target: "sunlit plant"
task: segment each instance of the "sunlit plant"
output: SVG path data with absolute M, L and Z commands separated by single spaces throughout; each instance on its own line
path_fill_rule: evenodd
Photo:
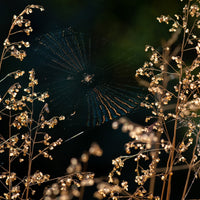
M 200 39 L 199 35 L 200 23 L 200 1 L 189 0 L 184 6 L 181 14 L 176 14 L 172 17 L 162 15 L 156 19 L 161 23 L 165 23 L 171 25 L 168 32 L 172 32 L 171 37 L 164 43 L 161 51 L 156 50 L 153 46 L 146 46 L 145 51 L 151 52 L 150 60 L 145 62 L 143 66 L 136 71 L 136 76 L 140 84 L 147 86 L 149 93 L 141 104 L 141 106 L 151 110 L 152 115 L 146 117 L 146 122 L 151 125 L 143 127 L 130 121 L 126 118 L 122 118 L 112 124 L 115 130 L 121 126 L 123 132 L 128 132 L 132 140 L 126 144 L 126 152 L 131 155 L 125 156 L 121 156 L 112 161 L 114 167 L 112 171 L 109 175 L 109 182 L 113 185 L 113 177 L 120 174 L 125 165 L 125 161 L 132 158 L 136 163 L 135 174 L 136 172 L 135 181 L 139 186 L 134 193 L 128 190 L 128 183 L 122 185 L 123 180 L 118 190 L 110 190 L 106 187 L 99 190 L 102 196 L 112 199 L 170 199 L 173 191 L 172 188 L 173 177 L 176 170 L 187 169 L 181 199 L 186 199 L 196 179 L 199 178 L 200 171 L 199 162 L 200 151 L 199 136 L 200 132 L 199 127 L 199 116 L 198 112 L 199 108 L 200 96 L 199 90 L 200 86 L 200 74 L 199 70 L 200 60 Z M 162 184 L 159 194 L 154 195 L 154 187 Z M 179 131 L 180 126 L 185 128 Z M 162 158 L 164 154 L 167 159 Z
M 1 95 L 0 104 L 1 107 L 0 112 L 0 119 L 8 124 L 3 126 L 7 128 L 0 138 L 0 150 L 2 162 L 0 166 L 1 170 L 0 177 L 1 190 L 0 197 L 2 199 L 30 199 L 31 196 L 35 194 L 36 190 L 34 186 L 39 185 L 49 180 L 50 175 L 44 174 L 39 170 L 33 171 L 33 163 L 40 155 L 51 160 L 54 158 L 48 153 L 63 142 L 61 138 L 55 141 L 51 141 L 51 136 L 45 131 L 52 128 L 57 124 L 59 120 L 64 120 L 64 116 L 58 116 L 50 118 L 46 117 L 49 112 L 48 104 L 44 102 L 49 96 L 47 92 L 41 93 L 36 91 L 36 85 L 38 85 L 33 68 L 29 73 L 28 83 L 26 87 L 22 87 L 19 81 L 8 87 L 7 91 Z M 0 62 L 0 70 L 4 60 L 11 56 L 21 60 L 26 56 L 26 51 L 20 49 L 24 46 L 26 48 L 30 46 L 29 42 L 21 41 L 16 42 L 11 39 L 13 35 L 25 32 L 28 36 L 32 31 L 30 20 L 24 18 L 24 15 L 32 14 L 32 9 L 37 9 L 44 10 L 42 6 L 34 5 L 28 5 L 18 16 L 14 15 L 12 24 L 7 37 L 4 42 L 4 46 Z M 24 75 L 24 71 L 17 70 L 6 75 L 0 82 L 2 85 L 9 76 L 17 79 Z M 39 113 L 35 112 L 36 104 L 38 101 L 44 103 Z M 37 103 L 37 106 L 42 105 Z

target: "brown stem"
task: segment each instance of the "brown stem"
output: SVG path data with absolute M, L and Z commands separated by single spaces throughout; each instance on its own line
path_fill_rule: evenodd
M 171 156 L 169 157 L 171 157 L 170 162 L 169 172 L 169 176 L 167 190 L 167 195 L 166 200 L 169 200 L 170 199 L 171 189 L 171 183 L 173 172 L 172 172 L 174 157 L 175 146 L 176 140 L 176 135 L 177 131 L 176 133 L 177 125 L 177 119 L 175 119 L 174 132 L 173 140 L 172 145 L 172 149 L 170 153 Z M 176 112 L 178 112 L 177 109 Z
M 163 200 L 165 190 L 166 184 L 166 179 L 164 179 L 164 181 L 161 194 L 161 200 Z M 167 178 L 169 168 L 170 156 L 167 162 L 167 166 L 165 171 L 165 175 Z
M 181 29 L 179 29 L 173 34 L 172 34 L 171 38 L 165 42 L 164 42 L 162 46 L 163 46 L 163 50 L 164 50 L 162 55 L 164 67 L 163 76 L 163 81 L 161 86 L 163 90 L 167 90 L 168 82 L 169 82 L 168 73 L 168 64 L 170 63 L 171 57 L 170 52 L 168 49 L 176 42 L 181 31 Z M 153 194 L 154 193 L 154 189 L 155 185 L 156 176 L 153 176 L 150 181 L 149 193 Z M 171 53 L 174 55 L 175 55 L 179 52 L 180 48 L 175 48 L 175 50 Z M 165 120 L 164 122 L 160 116 L 158 121 L 166 127 Z M 164 181 L 162 192 L 162 196 L 163 196 L 165 187 L 165 183 Z M 158 141 L 160 141 L 161 135 L 160 133 L 158 136 Z M 161 101 L 162 96 L 158 96 L 159 101 Z M 167 138 L 169 139 L 168 133 L 166 133 Z M 160 144 L 158 143 L 156 147 L 157 148 L 158 148 Z M 167 92 L 171 93 L 173 96 L 174 94 L 169 91 Z M 155 164 L 155 170 L 157 166 L 157 164 Z M 165 109 L 163 108 L 162 108 L 163 110 Z M 156 157 L 158 156 L 157 154 Z M 167 131 L 167 128 L 166 129 Z
M 11 138 L 11 133 L 12 135 L 11 130 L 11 112 L 9 112 L 9 138 Z M 10 152 L 10 148 L 9 151 L 9 170 L 8 168 L 9 174 L 9 178 L 11 177 L 11 161 Z M 11 179 L 9 179 L 9 195 L 9 199 L 11 199 L 11 195 L 12 183 Z
M 161 193 L 161 200 L 163 200 L 165 188 L 166 184 L 166 180 L 164 180 Z
M 29 185 L 30 187 L 29 181 L 30 183 L 31 169 L 32 165 L 31 152 L 29 155 L 28 171 L 27 181 L 26 192 L 26 200 L 30 199 L 28 198 L 29 194 Z
M 149 193 L 153 195 L 154 193 L 155 184 L 156 180 L 156 174 L 152 176 L 150 180 Z M 151 153 L 155 153 L 155 158 L 153 159 L 157 159 L 158 157 L 158 151 L 153 152 Z M 156 149 L 158 149 L 160 145 L 160 143 L 158 142 L 156 145 Z M 157 166 L 157 161 L 154 165 L 154 169 L 156 170 Z M 159 142 L 160 140 L 161 134 L 159 134 L 158 136 L 158 140 Z
M 182 198 L 180 199 L 184 200 L 185 199 L 185 195 L 186 193 L 189 180 L 192 168 L 192 167 L 191 163 L 189 166 L 189 170 L 188 171 L 186 180 L 184 190 L 182 196 Z
M 176 117 L 174 127 L 174 132 L 172 145 L 172 149 L 170 153 L 171 155 L 170 163 L 169 174 L 168 184 L 167 189 L 167 193 L 166 200 L 168 200 L 170 199 L 171 189 L 171 182 L 173 173 L 172 172 L 173 165 L 174 159 L 174 154 L 176 142 L 176 136 L 177 130 L 176 132 L 177 126 L 177 118 L 179 113 L 178 108 L 180 100 L 179 97 L 180 97 L 181 89 L 181 84 L 182 74 L 183 72 L 181 67 L 180 72 L 179 81 L 178 96 L 176 110 Z M 181 55 L 180 57 L 182 61 L 183 59 L 184 48 L 187 41 L 186 40 L 186 28 L 185 26 L 184 30 L 182 42 L 181 49 Z M 188 22 L 189 12 L 188 8 L 185 15 L 186 18 L 185 21 Z M 187 5 L 189 9 L 190 4 L 190 0 Z
M 5 49 L 6 51 L 5 45 L 4 47 L 1 55 L 0 64 L 0 72 L 1 70 L 2 63 L 5 55 Z
M 182 200 L 186 199 L 185 198 L 186 193 L 188 185 L 191 172 L 194 162 L 194 158 L 198 142 L 198 138 L 200 133 L 199 131 L 196 138 L 196 144 L 193 150 L 193 153 L 191 161 L 189 165 L 189 168 L 186 180 L 184 189 L 182 197 Z
M 35 133 L 33 141 L 31 139 L 31 143 L 29 156 L 28 171 L 27 180 L 26 195 L 26 200 L 28 200 L 29 194 L 30 183 L 29 183 L 30 181 L 31 173 L 33 157 L 34 148 L 35 140 L 36 142 L 37 133 Z M 33 101 L 31 105 L 32 106 L 31 111 L 30 124 L 29 131 L 30 139 L 32 134 L 32 130 L 33 114 Z M 34 90 L 34 86 L 32 86 L 32 98 L 33 96 Z

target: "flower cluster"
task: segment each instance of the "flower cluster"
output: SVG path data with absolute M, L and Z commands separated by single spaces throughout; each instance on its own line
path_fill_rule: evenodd
M 31 45 L 30 44 L 28 41 L 24 41 L 12 42 L 11 40 L 11 36 L 15 35 L 22 32 L 26 33 L 26 35 L 30 35 L 30 34 L 33 30 L 31 26 L 31 21 L 25 18 L 24 19 L 24 15 L 28 15 L 31 14 L 33 9 L 38 9 L 41 11 L 45 10 L 44 9 L 42 6 L 36 5 L 28 5 L 18 16 L 16 15 L 13 16 L 13 21 L 9 31 L 8 35 L 3 43 L 4 47 L 0 62 L 0 66 L 1 68 L 2 61 L 7 58 L 11 56 L 21 60 L 22 61 L 26 55 L 26 51 L 21 48 L 23 47 L 27 48 Z M 15 30 L 18 28 L 20 30 Z
M 158 143 L 158 138 L 155 134 L 154 131 L 157 130 L 157 123 L 152 124 L 152 125 L 147 127 L 143 127 L 139 125 L 132 122 L 126 118 L 124 117 L 121 118 L 113 123 L 112 125 L 113 129 L 117 129 L 121 124 L 122 126 L 122 131 L 125 132 L 129 132 L 129 136 L 134 140 L 127 144 L 126 145 L 126 152 L 129 153 L 130 153 L 130 148 L 141 149 L 151 149 L 153 145 L 154 146 L 157 141 Z M 143 145 L 140 144 L 145 144 L 145 148 Z
M 75 173 L 70 175 L 67 175 L 58 180 L 58 183 L 55 183 L 51 185 L 53 186 L 46 188 L 46 190 L 44 192 L 45 197 L 43 198 L 46 200 L 51 200 L 56 199 L 57 196 L 59 196 L 59 199 L 68 200 L 72 199 L 74 197 L 80 197 L 80 193 L 79 189 L 80 187 L 91 186 L 94 184 L 94 174 L 89 172 L 84 172 L 86 173 L 80 172 L 79 173 Z
M 44 199 L 47 200 L 55 200 L 58 195 L 60 199 L 64 199 L 69 200 L 74 198 L 75 197 L 82 198 L 83 196 L 83 190 L 80 190 L 87 186 L 92 186 L 95 184 L 94 173 L 84 171 L 86 170 L 86 166 L 90 157 L 91 156 L 95 156 L 99 157 L 102 156 L 103 152 L 99 145 L 96 143 L 92 143 L 88 151 L 83 153 L 80 158 L 80 159 L 75 158 L 71 158 L 70 163 L 66 170 L 67 174 L 64 176 L 58 179 L 57 183 L 55 183 L 46 189 L 44 193 Z M 124 182 L 124 187 L 126 187 L 125 183 Z
M 37 171 L 31 176 L 29 182 L 26 178 L 25 181 L 25 186 L 29 185 L 28 184 L 32 185 L 36 184 L 40 185 L 45 182 L 49 180 L 50 176 L 51 175 L 46 174 L 48 175 L 45 175 L 41 172 L 39 171 Z
M 52 150 L 57 146 L 62 145 L 62 139 L 60 138 L 55 141 L 51 141 L 51 137 L 46 131 L 47 128 L 53 128 L 60 121 L 66 118 L 63 116 L 56 116 L 49 119 L 45 116 L 49 113 L 48 105 L 46 102 L 38 115 L 38 119 L 34 119 L 33 116 L 35 116 L 34 111 L 34 105 L 37 100 L 43 102 L 49 97 L 47 93 L 39 93 L 35 92 L 35 86 L 39 83 L 35 77 L 35 73 L 33 69 L 29 73 L 29 82 L 27 87 L 23 89 L 19 82 L 12 85 L 1 99 L 1 104 L 2 108 L 0 111 L 2 119 L 8 117 L 9 123 L 8 137 L 6 140 L 2 135 L 0 138 L 0 153 L 8 156 L 9 166 L 8 171 L 2 164 L 1 167 L 3 170 L 0 175 L 0 178 L 3 179 L 1 183 L 7 185 L 9 186 L 7 193 L 5 190 L 4 195 L 6 199 L 10 199 L 25 198 L 25 194 L 29 196 L 29 192 L 33 191 L 31 188 L 32 185 L 39 185 L 49 180 L 50 176 L 48 175 L 44 175 L 41 171 L 37 171 L 32 174 L 31 167 L 33 161 L 40 156 L 42 156 L 51 160 L 54 158 L 48 152 Z M 27 163 L 27 171 L 23 176 L 27 178 L 21 178 L 16 175 L 20 172 L 19 171 L 13 172 L 12 167 L 14 163 Z M 24 74 L 23 70 L 12 73 L 8 76 L 14 75 L 14 78 L 18 78 Z M 16 134 L 16 130 L 21 131 Z M 38 151 L 34 150 L 35 147 Z

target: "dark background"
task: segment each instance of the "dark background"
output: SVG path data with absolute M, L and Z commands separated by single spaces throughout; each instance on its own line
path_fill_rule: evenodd
M 133 66 L 135 69 L 143 63 L 145 58 L 144 47 L 147 44 L 159 46 L 161 41 L 169 37 L 166 25 L 162 24 L 161 25 L 157 22 L 156 17 L 162 14 L 170 14 L 172 15 L 178 11 L 182 3 L 176 1 L 170 0 L 166 2 L 155 0 L 146 0 L 142 1 L 136 0 L 133 1 L 129 0 L 120 1 L 108 0 L 110 1 L 102 0 L 97 0 L 93 1 L 87 0 L 61 0 L 55 1 L 51 0 L 47 1 L 43 1 L 35 0 L 36 1 L 26 0 L 15 1 L 9 0 L 1 0 L 0 5 L 0 9 L 1 17 L 0 21 L 1 29 L 1 41 L 5 38 L 10 25 L 10 23 L 14 14 L 19 14 L 27 4 L 39 4 L 44 6 L 45 12 L 34 11 L 29 17 L 32 19 L 32 26 L 34 31 L 31 35 L 29 39 L 30 40 L 42 34 L 60 29 L 67 26 L 71 26 L 74 29 L 80 32 L 90 33 L 106 39 L 123 50 L 127 50 L 131 49 L 134 61 Z M 110 54 L 114 54 L 116 48 L 110 49 Z
M 18 1 L 10 0 L 0 0 L 0 43 L 2 44 L 7 35 L 11 22 L 13 14 L 18 15 L 24 8 L 28 4 L 39 4 L 44 6 L 45 12 L 40 12 L 36 9 L 29 17 L 32 23 L 33 31 L 28 39 L 33 46 L 36 38 L 43 34 L 70 26 L 77 31 L 91 34 L 100 38 L 104 38 L 112 44 L 107 53 L 111 60 L 115 58 L 116 53 L 123 52 L 123 59 L 130 59 L 130 54 L 133 71 L 142 65 L 147 57 L 144 50 L 146 44 L 150 44 L 160 49 L 162 40 L 165 40 L 170 37 L 167 25 L 157 23 L 156 17 L 162 14 L 168 14 L 172 15 L 180 11 L 182 5 L 179 1 L 171 0 L 166 1 L 154 0 L 71 0 L 50 0 L 46 1 L 38 0 L 22 0 Z M 127 134 L 123 134 L 119 131 L 113 131 L 111 128 L 111 122 L 96 128 L 86 129 L 82 127 L 66 127 L 64 122 L 62 122 L 51 132 L 55 138 L 59 136 L 66 139 L 84 129 L 84 134 L 66 143 L 61 147 L 54 151 L 54 161 L 45 161 L 47 165 L 44 170 L 48 173 L 52 174 L 52 177 L 63 175 L 71 157 L 79 157 L 83 151 L 88 149 L 92 141 L 97 141 L 104 150 L 104 156 L 99 159 L 92 159 L 88 170 L 95 171 L 98 176 L 106 176 L 112 168 L 111 160 L 120 155 L 124 155 L 124 145 L 129 139 Z M 3 63 L 1 76 L 7 73 L 20 68 L 21 62 L 17 60 L 11 59 Z M 144 110 L 138 109 L 129 116 L 134 122 L 144 124 L 144 119 L 146 114 Z M 131 182 L 134 182 L 134 169 L 131 167 L 132 163 L 130 163 L 125 174 Z M 178 183 L 182 173 L 176 179 L 173 189 L 173 193 L 177 195 L 180 188 Z M 33 67 L 31 62 L 29 62 L 27 57 L 25 61 L 28 70 Z M 41 168 L 41 162 L 35 162 L 35 169 Z M 134 192 L 135 186 L 134 184 L 129 186 Z M 28 57 L 32 52 L 28 51 Z M 84 199 L 91 199 L 91 196 Z

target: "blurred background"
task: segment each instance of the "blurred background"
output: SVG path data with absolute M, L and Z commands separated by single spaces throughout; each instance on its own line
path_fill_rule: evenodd
M 26 40 L 30 41 L 31 45 L 36 45 L 36 38 L 46 33 L 58 30 L 71 26 L 74 30 L 105 39 L 107 41 L 112 44 L 106 52 L 111 62 L 120 54 L 121 59 L 128 60 L 131 65 L 134 79 L 134 71 L 141 66 L 142 66 L 148 55 L 144 52 L 145 45 L 150 44 L 159 49 L 163 40 L 167 40 L 170 36 L 167 25 L 158 23 L 156 17 L 163 14 L 172 15 L 180 11 L 182 4 L 177 0 L 160 1 L 160 0 L 76 0 L 50 0 L 46 1 L 40 0 L 20 0 L 16 1 L 10 0 L 0 0 L 0 43 L 2 44 L 7 35 L 14 14 L 17 15 L 29 4 L 39 4 L 44 6 L 45 10 L 44 13 L 36 10 L 27 18 L 31 19 L 33 31 L 29 37 L 23 36 Z M 111 129 L 111 122 L 95 128 L 71 127 L 66 127 L 65 122 L 61 122 L 51 133 L 56 137 L 60 137 L 66 139 L 81 131 L 85 131 L 82 135 L 66 143 L 54 151 L 56 156 L 53 162 L 47 161 L 46 162 L 50 169 L 45 168 L 46 171 L 54 176 L 60 176 L 64 174 L 65 170 L 69 163 L 71 157 L 79 157 L 83 151 L 88 149 L 92 141 L 97 141 L 105 152 L 102 158 L 92 160 L 88 170 L 95 171 L 98 176 L 106 176 L 112 168 L 111 160 L 120 155 L 125 155 L 124 148 L 124 144 L 129 140 L 128 135 Z M 28 70 L 34 67 L 28 59 L 31 53 L 31 49 L 23 63 L 12 58 L 5 61 L 2 67 L 2 75 L 18 69 L 25 63 Z M 145 115 L 148 115 L 143 110 L 137 109 L 128 116 L 136 123 L 144 124 Z M 130 172 L 126 172 L 129 178 L 133 183 L 134 173 L 130 167 Z M 39 168 L 40 164 L 36 163 L 34 168 Z M 174 185 L 174 190 L 178 189 L 178 185 Z M 134 183 L 131 187 L 134 191 Z M 92 199 L 92 196 L 86 198 Z

